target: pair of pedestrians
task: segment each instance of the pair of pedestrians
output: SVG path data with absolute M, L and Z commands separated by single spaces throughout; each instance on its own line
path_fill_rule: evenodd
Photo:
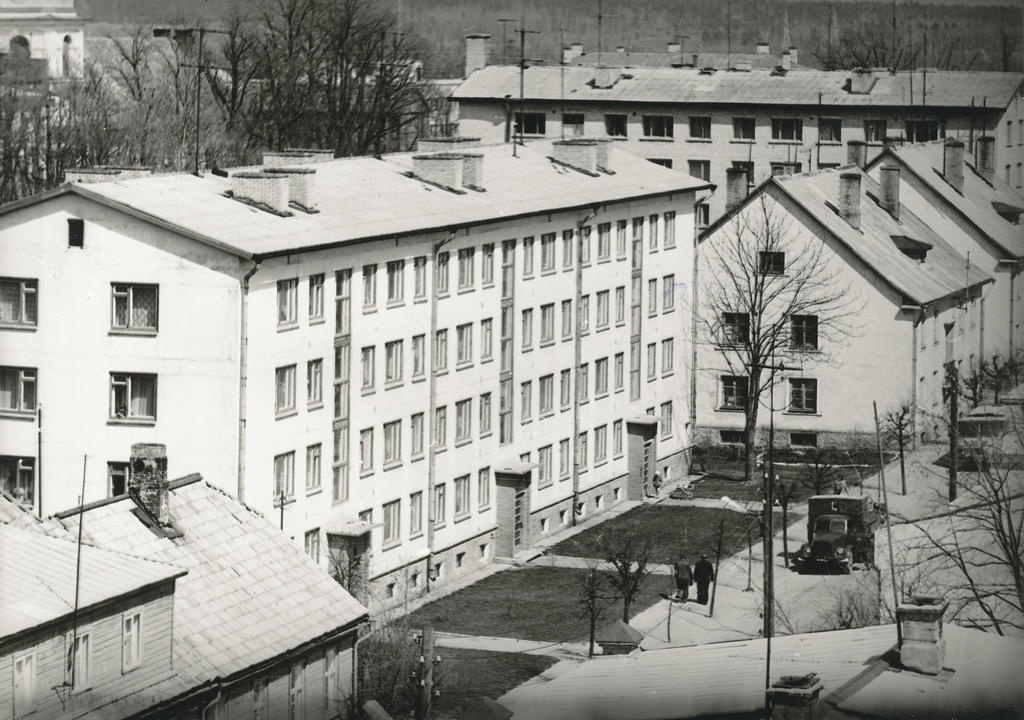
M 692 569 L 686 556 L 683 552 L 673 566 L 676 585 L 676 591 L 672 599 L 682 602 L 688 601 L 691 582 L 695 582 L 697 586 L 697 602 L 701 604 L 707 604 L 709 587 L 714 580 L 714 569 L 706 554 L 701 554 L 700 559 Z

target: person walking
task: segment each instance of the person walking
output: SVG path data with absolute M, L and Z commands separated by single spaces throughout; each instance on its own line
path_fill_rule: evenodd
M 675 562 L 673 567 L 676 585 L 676 591 L 672 599 L 682 602 L 687 601 L 692 575 L 690 564 L 686 558 L 685 553 L 681 553 L 679 559 Z
M 707 555 L 702 553 L 698 562 L 694 568 L 693 577 L 697 587 L 697 602 L 703 605 L 707 604 L 708 600 L 708 592 L 710 584 L 715 580 L 713 564 L 708 560 Z

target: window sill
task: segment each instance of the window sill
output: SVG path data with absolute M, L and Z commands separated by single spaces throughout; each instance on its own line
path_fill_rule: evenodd
M 784 410 L 780 413 L 784 415 L 803 417 L 821 417 L 821 413 L 816 410 L 812 411 L 792 410 Z
M 612 459 L 614 460 L 618 460 L 622 458 L 623 457 L 623 453 L 619 452 L 621 453 L 615 454 L 614 454 Z
M 619 141 L 624 141 L 628 140 L 628 135 L 607 135 L 605 136 L 608 140 Z
M 589 397 L 585 397 L 578 400 L 578 403 L 580 406 L 588 404 L 590 400 Z
M 624 385 L 623 387 L 619 387 L 615 388 L 614 393 L 617 394 L 624 392 Z
M 525 281 L 534 279 L 534 274 L 535 273 L 531 272 L 528 274 L 524 273 L 521 279 Z
M 323 490 L 322 485 L 317 487 L 309 488 L 307 487 L 305 491 L 305 496 L 308 497 L 315 496 L 321 494 Z
M 479 436 L 480 440 L 485 439 L 491 437 L 493 434 L 493 432 L 489 430 L 485 432 L 482 431 Z
M 486 512 L 490 510 L 490 503 L 487 503 L 487 504 L 479 506 L 478 509 L 478 513 L 481 513 Z
M 398 380 L 386 381 L 384 385 L 384 390 L 386 391 L 394 389 L 403 386 L 403 381 L 399 378 Z
M 607 464 L 607 459 L 604 459 L 600 460 L 595 460 L 595 463 L 593 467 L 596 469 L 601 467 Z
M 546 480 L 544 481 L 538 481 L 537 490 L 542 490 L 552 486 L 555 483 L 551 480 Z
M 686 142 L 691 143 L 710 143 L 713 141 L 709 138 L 699 138 L 691 137 L 686 139 Z
M 454 516 L 453 521 L 454 524 L 457 524 L 470 518 L 472 514 L 468 511 Z
M 802 144 L 802 139 L 773 139 L 768 142 L 769 145 L 797 146 Z
M 571 408 L 571 404 L 569 405 L 564 405 L 560 408 L 560 412 L 566 412 L 570 410 Z
M 462 295 L 474 292 L 476 288 L 473 286 L 468 286 L 464 287 L 459 287 L 456 292 L 457 295 Z
M 472 360 L 457 361 L 455 368 L 456 372 L 472 368 L 473 364 Z
M 36 418 L 36 411 L 0 410 L 0 418 L 27 421 L 34 421 Z
M 604 324 L 606 325 L 601 325 L 597 326 L 595 332 L 598 333 L 604 332 L 610 329 L 610 325 Z
M 649 254 L 654 254 L 658 253 L 659 249 L 658 247 L 649 247 Z
M 320 325 L 325 323 L 325 318 L 322 316 L 317 316 L 315 317 L 310 317 L 308 321 L 308 325 L 311 326 Z
M 619 327 L 624 327 L 626 323 L 625 322 L 624 320 L 619 320 L 615 322 L 615 326 L 618 328 Z
M 548 410 L 540 413 L 537 420 L 543 420 L 548 418 L 554 416 L 554 410 Z
M 401 467 L 404 463 L 400 460 L 396 460 L 386 461 L 383 466 L 383 470 L 386 471 L 392 470 Z
M 524 353 L 532 352 L 534 347 L 530 346 L 525 346 L 521 348 L 521 352 Z
M 494 287 L 494 283 L 492 279 L 488 281 L 482 281 L 482 289 L 489 289 Z
M 7 323 L 0 323 L 0 330 L 8 330 L 24 332 L 35 332 L 38 326 L 36 325 L 21 324 Z
M 485 357 L 481 357 L 480 362 L 482 364 L 487 364 L 493 362 L 493 358 L 492 356 L 489 356 Z
M 662 435 L 661 434 L 660 439 L 664 441 L 670 440 L 672 438 L 672 434 L 668 434 L 666 435 Z
M 566 342 L 574 340 L 572 335 L 566 335 L 561 338 L 562 342 Z
M 671 143 L 675 141 L 673 137 L 648 136 L 644 136 L 637 139 L 641 142 L 664 143 Z
M 604 392 L 596 393 L 594 397 L 595 402 L 596 401 L 601 400 L 607 397 L 608 397 L 608 395 L 607 391 Z
M 663 379 L 672 377 L 674 374 L 674 370 L 671 370 L 667 371 L 663 371 L 661 376 L 662 378 Z
M 427 297 L 425 296 L 421 296 L 417 297 L 414 297 L 413 302 L 415 304 L 422 304 L 427 302 Z
M 421 461 L 423 460 L 425 456 L 421 453 L 417 454 L 414 454 L 410 456 L 410 462 L 414 462 Z
M 307 405 L 307 411 L 313 411 L 323 409 L 324 405 L 322 401 L 315 401 Z
M 540 343 L 540 348 L 545 348 L 553 346 L 556 342 L 552 339 L 548 340 L 545 340 Z
M 360 395 L 364 397 L 367 396 L 374 395 L 376 391 L 372 386 L 368 388 L 360 388 Z
M 841 147 L 843 143 L 840 139 L 840 141 L 825 140 L 819 140 L 819 144 L 823 146 L 832 146 Z
M 565 272 L 572 272 L 574 269 L 574 267 L 570 265 L 571 266 L 563 266 L 562 271 Z
M 672 307 L 663 307 L 661 312 L 664 314 L 674 312 L 675 309 L 673 305 Z
M 155 337 L 159 334 L 157 329 L 141 329 L 119 328 L 111 328 L 108 333 L 109 336 L 123 336 L 146 337 Z M 298 323 L 285 328 L 279 326 L 279 331 L 286 329 L 293 329 L 298 327 Z
M 436 296 L 438 300 L 447 298 L 450 296 L 450 292 L 447 288 L 445 290 L 436 292 Z
M 283 323 L 279 323 L 276 328 L 276 332 L 285 332 L 295 330 L 299 328 L 298 322 Z M 126 333 L 129 334 L 135 334 L 133 333 Z
M 446 444 L 442 444 L 440 445 L 436 445 L 432 448 L 434 456 L 436 456 L 444 453 L 448 450 Z
M 364 478 L 372 476 L 374 472 L 372 468 L 368 469 L 359 469 L 359 477 Z
M 291 409 L 280 411 L 275 412 L 275 420 L 280 420 L 285 419 L 296 416 L 298 413 L 297 409 L 291 407 Z
M 410 533 L 409 540 L 414 540 L 419 538 L 423 536 L 423 532 L 424 531 L 420 530 L 415 532 Z
M 454 445 L 457 449 L 458 448 L 471 444 L 472 440 L 472 436 L 460 439 L 456 439 Z
M 734 138 L 729 140 L 730 144 L 734 144 L 751 145 L 755 143 L 757 139 L 751 138 Z
M 522 418 L 521 421 L 521 425 L 527 425 L 532 423 L 533 419 L 532 417 L 528 417 L 526 418 Z
M 546 269 L 546 270 L 542 269 L 541 276 L 544 277 L 558 274 L 555 268 Z
M 741 413 L 745 412 L 744 408 L 736 407 L 726 407 L 722 406 L 724 407 L 719 407 L 714 410 L 717 412 Z
M 446 365 L 445 367 L 436 369 L 434 372 L 434 377 L 440 377 L 448 374 L 448 369 Z
M 394 300 L 389 300 L 386 305 L 386 309 L 391 309 L 403 307 L 405 303 L 404 299 L 398 299 Z
M 362 308 L 362 312 L 364 315 L 377 313 L 379 309 L 375 306 L 365 306 Z
M 400 546 L 401 544 L 401 538 L 384 541 L 381 547 L 382 552 L 390 550 Z

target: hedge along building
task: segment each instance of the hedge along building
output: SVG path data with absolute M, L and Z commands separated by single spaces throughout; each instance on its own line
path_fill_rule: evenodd
M 746 167 L 751 188 L 773 174 L 827 169 L 848 162 L 848 147 L 852 141 L 861 164 L 880 153 L 884 142 L 914 142 L 956 136 L 972 151 L 974 138 L 985 133 L 995 137 L 996 165 L 1018 187 L 1024 184 L 1024 77 L 1020 73 L 928 71 L 890 73 L 884 70 L 849 71 L 725 69 L 689 67 L 624 67 L 622 61 L 601 67 L 531 66 L 523 72 L 522 101 L 518 66 L 488 66 L 473 72 L 451 96 L 459 105 L 459 132 L 495 142 L 521 132 L 525 138 L 589 137 L 611 139 L 632 153 L 725 187 L 727 169 Z M 703 227 L 726 210 L 726 200 L 719 192 L 698 213 Z
M 437 580 L 529 547 L 530 539 L 651 488 L 654 473 L 671 474 L 686 469 L 689 351 L 684 312 L 692 259 L 694 196 L 708 185 L 595 142 L 558 143 L 541 148 L 480 147 L 458 140 L 433 145 L 446 151 L 329 161 L 313 153 L 268 154 L 260 171 L 235 172 L 231 177 L 171 175 L 76 183 L 2 209 L 0 249 L 5 259 L 2 370 L 21 389 L 0 419 L 5 486 L 44 512 L 74 499 L 86 462 L 86 502 L 123 492 L 122 470 L 132 442 L 167 444 L 172 476 L 197 469 L 275 521 L 325 567 L 340 575 L 375 579 L 382 599 L 399 599 Z
M 746 183 L 739 171 L 732 180 L 733 208 L 700 236 L 698 247 L 695 318 L 694 406 L 697 443 L 743 443 L 744 411 L 755 395 L 748 390 L 749 368 L 742 365 L 743 353 L 760 320 L 751 312 L 750 293 L 723 293 L 715 280 L 721 249 L 735 245 L 738 228 L 750 228 L 756 238 L 767 218 L 776 224 L 776 246 L 754 246 L 750 284 L 769 299 L 761 316 L 781 325 L 777 352 L 764 363 L 784 368 L 775 372 L 774 384 L 760 399 L 761 411 L 756 434 L 759 442 L 767 441 L 769 407 L 774 404 L 776 443 L 780 447 L 874 446 L 873 400 L 878 402 L 879 412 L 905 401 L 914 407 L 913 438 L 942 438 L 944 363 L 964 360 L 980 343 L 985 328 L 962 322 L 964 305 L 980 297 L 993 278 L 963 257 L 925 222 L 899 203 L 899 178 L 889 173 L 878 184 L 854 166 L 817 173 L 771 178 L 744 198 Z M 833 300 L 823 305 L 792 303 L 793 287 L 803 299 L 818 292 Z M 844 315 L 837 328 L 830 313 Z

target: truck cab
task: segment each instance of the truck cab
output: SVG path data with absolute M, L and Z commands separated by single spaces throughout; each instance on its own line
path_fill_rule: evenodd
M 878 522 L 874 503 L 865 496 L 830 495 L 813 497 L 808 500 L 808 540 L 797 553 L 797 569 L 802 572 L 815 568 L 822 568 L 849 573 L 855 563 L 872 564 L 874 551 L 873 534 Z

